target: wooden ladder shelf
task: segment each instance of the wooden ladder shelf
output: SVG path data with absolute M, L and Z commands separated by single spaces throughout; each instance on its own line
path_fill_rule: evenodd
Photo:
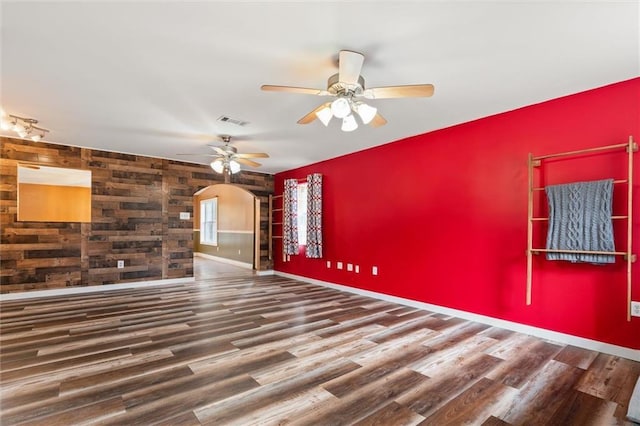
M 631 135 L 627 143 L 592 148 L 574 151 L 538 156 L 533 156 L 530 152 L 528 158 L 528 223 L 526 304 L 531 305 L 532 272 L 533 266 L 532 255 L 544 252 L 567 253 L 600 254 L 604 254 L 624 256 L 627 269 L 627 321 L 631 321 L 631 314 L 632 264 L 636 259 L 636 255 L 632 251 L 632 229 L 633 219 L 632 212 L 633 166 L 633 153 L 639 150 Z M 615 220 L 627 220 L 627 250 L 611 252 L 572 250 L 553 250 L 533 247 L 533 223 L 537 221 L 546 221 L 550 218 L 533 217 L 534 205 L 533 207 L 534 192 L 544 190 L 544 187 L 534 187 L 534 180 L 533 173 L 534 167 L 539 167 L 544 160 L 552 158 L 577 156 L 595 152 L 625 149 L 628 154 L 628 174 L 626 180 L 615 180 L 613 184 L 626 184 L 628 193 L 627 200 L 627 211 L 625 215 L 611 217 Z

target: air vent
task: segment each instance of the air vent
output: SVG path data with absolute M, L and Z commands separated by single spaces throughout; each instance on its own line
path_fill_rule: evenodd
M 239 126 L 245 126 L 249 124 L 249 122 L 236 119 L 226 116 L 222 116 L 218 117 L 217 121 L 232 124 Z

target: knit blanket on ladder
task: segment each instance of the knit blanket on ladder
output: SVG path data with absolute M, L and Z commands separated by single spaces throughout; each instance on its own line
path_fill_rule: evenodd
M 612 221 L 612 205 L 613 179 L 547 186 L 545 190 L 547 195 L 549 208 L 549 225 L 546 248 L 552 250 L 615 251 Z M 572 262 L 585 262 L 597 264 L 615 263 L 615 256 L 606 254 L 561 253 L 547 252 L 547 260 L 564 260 Z

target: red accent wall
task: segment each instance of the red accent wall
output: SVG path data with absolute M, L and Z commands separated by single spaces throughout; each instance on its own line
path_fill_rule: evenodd
M 315 171 L 324 174 L 324 260 L 308 259 L 303 255 L 291 257 L 291 262 L 282 262 L 281 245 L 274 244 L 275 270 L 479 314 L 640 350 L 640 317 L 626 321 L 626 264 L 620 256 L 614 265 L 599 266 L 546 260 L 541 255 L 534 259 L 532 305 L 525 305 L 527 228 L 527 153 L 539 155 L 627 142 L 630 135 L 640 142 L 640 78 L 634 79 L 424 134 L 275 175 L 276 193 L 282 192 L 284 178 L 302 178 Z M 536 174 L 536 183 L 542 185 L 608 178 L 625 179 L 627 166 L 624 150 L 546 163 Z M 640 255 L 640 194 L 637 190 L 640 177 L 640 155 L 635 155 L 637 169 L 634 181 L 634 251 Z M 626 184 L 617 184 L 614 190 L 614 215 L 626 212 Z M 626 221 L 614 222 L 617 250 L 626 249 Z M 640 262 L 633 265 L 633 300 L 640 300 Z M 543 245 L 547 225 L 541 224 L 535 228 L 537 243 Z M 347 262 L 360 266 L 360 274 L 346 271 Z M 544 194 L 540 192 L 535 204 L 545 205 Z M 344 270 L 336 270 L 336 261 L 344 262 Z M 373 265 L 379 267 L 379 276 L 371 275 Z M 350 137 L 359 137 L 357 130 Z

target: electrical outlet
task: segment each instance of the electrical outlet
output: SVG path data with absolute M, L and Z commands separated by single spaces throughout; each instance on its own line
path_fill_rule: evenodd
M 353 272 L 353 264 L 349 263 L 347 265 L 347 271 L 351 272 L 352 270 Z
M 636 317 L 640 317 L 640 302 L 636 301 L 632 301 L 631 304 L 631 315 Z
M 120 269 L 124 268 L 125 264 L 124 260 L 118 260 L 117 263 L 117 268 Z
M 372 269 L 372 275 L 378 275 L 378 268 L 377 266 L 373 266 Z
M 359 273 L 360 271 L 359 265 L 355 265 L 355 273 Z
M 343 263 L 341 262 L 337 262 L 336 267 L 338 268 L 336 269 L 342 270 L 343 268 Z
M 331 261 L 328 261 L 326 262 L 327 268 L 331 268 Z

